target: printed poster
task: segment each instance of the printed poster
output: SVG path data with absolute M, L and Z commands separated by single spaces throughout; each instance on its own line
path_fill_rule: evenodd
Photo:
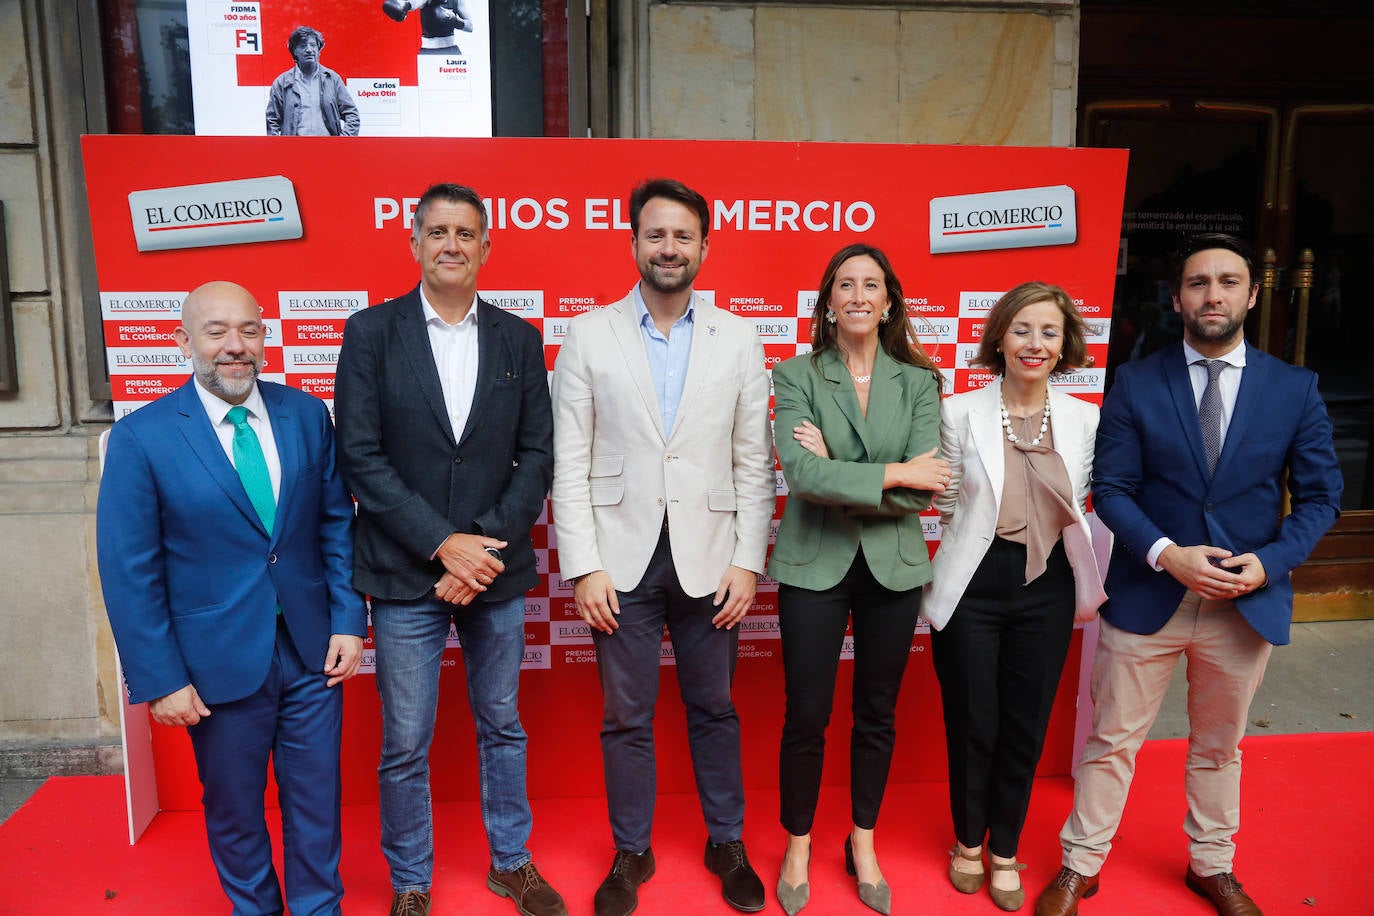
M 319 0 L 186 0 L 196 134 L 203 135 L 320 135 L 360 137 L 489 137 L 492 133 L 490 26 L 488 0 L 394 0 L 342 3 Z

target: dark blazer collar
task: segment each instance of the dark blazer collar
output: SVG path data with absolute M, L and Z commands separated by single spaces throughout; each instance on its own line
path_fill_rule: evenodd
M 501 353 L 506 346 L 504 328 L 500 319 L 504 317 L 498 308 L 486 302 L 478 295 L 472 307 L 477 310 L 478 338 L 478 368 L 473 400 L 464 429 L 459 436 L 458 445 L 464 443 L 480 425 L 483 412 L 489 402 L 499 366 L 502 362 Z
M 1209 480 L 1197 406 L 1182 345 L 1178 343 L 1161 354 L 1162 365 L 1170 397 L 1173 403 L 1180 427 L 1194 457 L 1198 472 L 1203 480 Z
M 1162 354 L 1163 369 L 1180 424 L 1196 462 L 1198 471 L 1203 480 L 1217 479 L 1238 450 L 1245 431 L 1249 427 L 1266 388 L 1266 379 L 1273 366 L 1265 354 L 1245 343 L 1245 364 L 1226 436 L 1213 475 L 1208 474 L 1196 398 L 1183 345 L 1179 343 Z
M 428 333 L 420 289 L 417 285 L 400 309 L 400 334 L 421 389 L 443 431 L 455 447 L 464 443 L 480 425 L 482 413 L 490 397 L 505 344 L 505 331 L 500 310 L 477 295 L 473 304 L 478 331 L 478 357 L 477 380 L 472 403 L 464 429 L 457 431 L 452 429 Z
M 1238 453 L 1246 430 L 1251 429 L 1256 419 L 1256 412 L 1266 392 L 1271 391 L 1270 374 L 1275 367 L 1275 362 L 1262 352 L 1247 343 L 1245 356 L 1246 360 L 1227 432 L 1217 463 L 1214 479 L 1222 475 L 1230 462 Z
M 280 385 L 259 381 L 259 389 L 266 406 L 280 465 L 280 480 L 272 539 L 275 544 L 285 527 L 295 492 L 296 470 L 302 467 L 302 457 L 300 453 L 300 430 L 285 402 L 285 389 Z
M 180 431 L 185 441 L 215 483 L 244 517 L 263 534 L 267 533 L 217 435 L 196 390 L 193 376 L 175 393 L 177 410 L 181 416 Z M 269 416 L 276 414 L 273 401 L 268 401 L 264 390 L 264 399 L 268 406 Z M 283 459 L 282 478 L 285 482 L 287 465 Z M 275 395 L 276 405 L 280 405 L 281 397 L 279 391 Z M 273 428 L 274 438 L 278 438 L 275 422 Z M 260 389 L 265 389 L 265 385 L 260 383 Z
M 429 339 L 418 283 L 415 288 L 399 301 L 396 324 L 397 331 L 420 390 L 430 407 L 435 419 L 452 444 L 456 445 L 457 440 L 451 424 L 443 396 L 443 392 Z M 479 347 L 481 336 L 481 316 L 479 311 Z
M 1236 455 L 1245 431 L 1250 425 L 1267 386 L 1266 380 L 1273 365 L 1265 353 L 1245 343 L 1245 363 L 1231 418 L 1214 473 L 1208 475 L 1197 404 L 1184 347 L 1181 342 L 1161 354 L 1163 370 L 1180 424 L 1196 462 L 1199 475 L 1205 480 L 1215 479 L 1223 474 L 1230 460 Z

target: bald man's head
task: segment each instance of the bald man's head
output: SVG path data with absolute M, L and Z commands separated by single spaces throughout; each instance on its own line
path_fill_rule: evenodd
M 182 306 L 182 325 L 174 333 L 182 354 L 191 359 L 197 380 L 211 393 L 232 404 L 241 404 L 251 392 L 263 363 L 264 329 L 259 307 L 251 294 L 240 285 L 226 281 L 212 281 L 199 286 L 188 295 Z

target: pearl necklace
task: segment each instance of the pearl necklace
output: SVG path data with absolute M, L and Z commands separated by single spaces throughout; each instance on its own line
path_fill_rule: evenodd
M 1045 405 L 1038 435 L 1028 444 L 1032 447 L 1038 446 L 1044 437 L 1049 425 L 1051 409 L 1048 391 L 1047 392 Z M 1016 444 L 1019 440 L 1012 430 L 1010 415 L 999 389 L 999 404 L 1001 411 L 1002 424 L 1006 433 L 1007 440 Z

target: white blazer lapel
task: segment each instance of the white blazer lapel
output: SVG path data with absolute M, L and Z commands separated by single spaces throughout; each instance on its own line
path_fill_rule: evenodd
M 646 354 L 641 331 L 636 320 L 633 291 L 629 297 L 607 307 L 615 312 L 610 323 L 623 357 L 625 366 L 639 392 L 652 423 L 661 438 L 666 442 L 666 436 L 663 428 L 661 412 Z
M 1048 392 L 1051 412 L 1051 425 L 1054 449 L 1061 456 L 1072 485 L 1075 507 L 1081 507 L 1085 497 L 1087 481 L 1083 476 L 1084 454 L 1082 447 L 1082 425 L 1077 421 L 1074 406 L 1070 402 L 1073 396 L 1057 389 L 1052 383 Z
M 717 320 L 716 309 L 694 294 L 694 312 L 692 346 L 673 433 L 681 429 L 698 392 L 711 374 L 713 359 L 722 328 Z
M 1000 411 L 997 400 L 1000 384 L 1000 379 L 985 387 L 969 410 L 970 437 L 978 460 L 986 473 L 995 502 L 994 520 L 1000 512 L 1000 504 L 1005 476 L 1005 458 Z

